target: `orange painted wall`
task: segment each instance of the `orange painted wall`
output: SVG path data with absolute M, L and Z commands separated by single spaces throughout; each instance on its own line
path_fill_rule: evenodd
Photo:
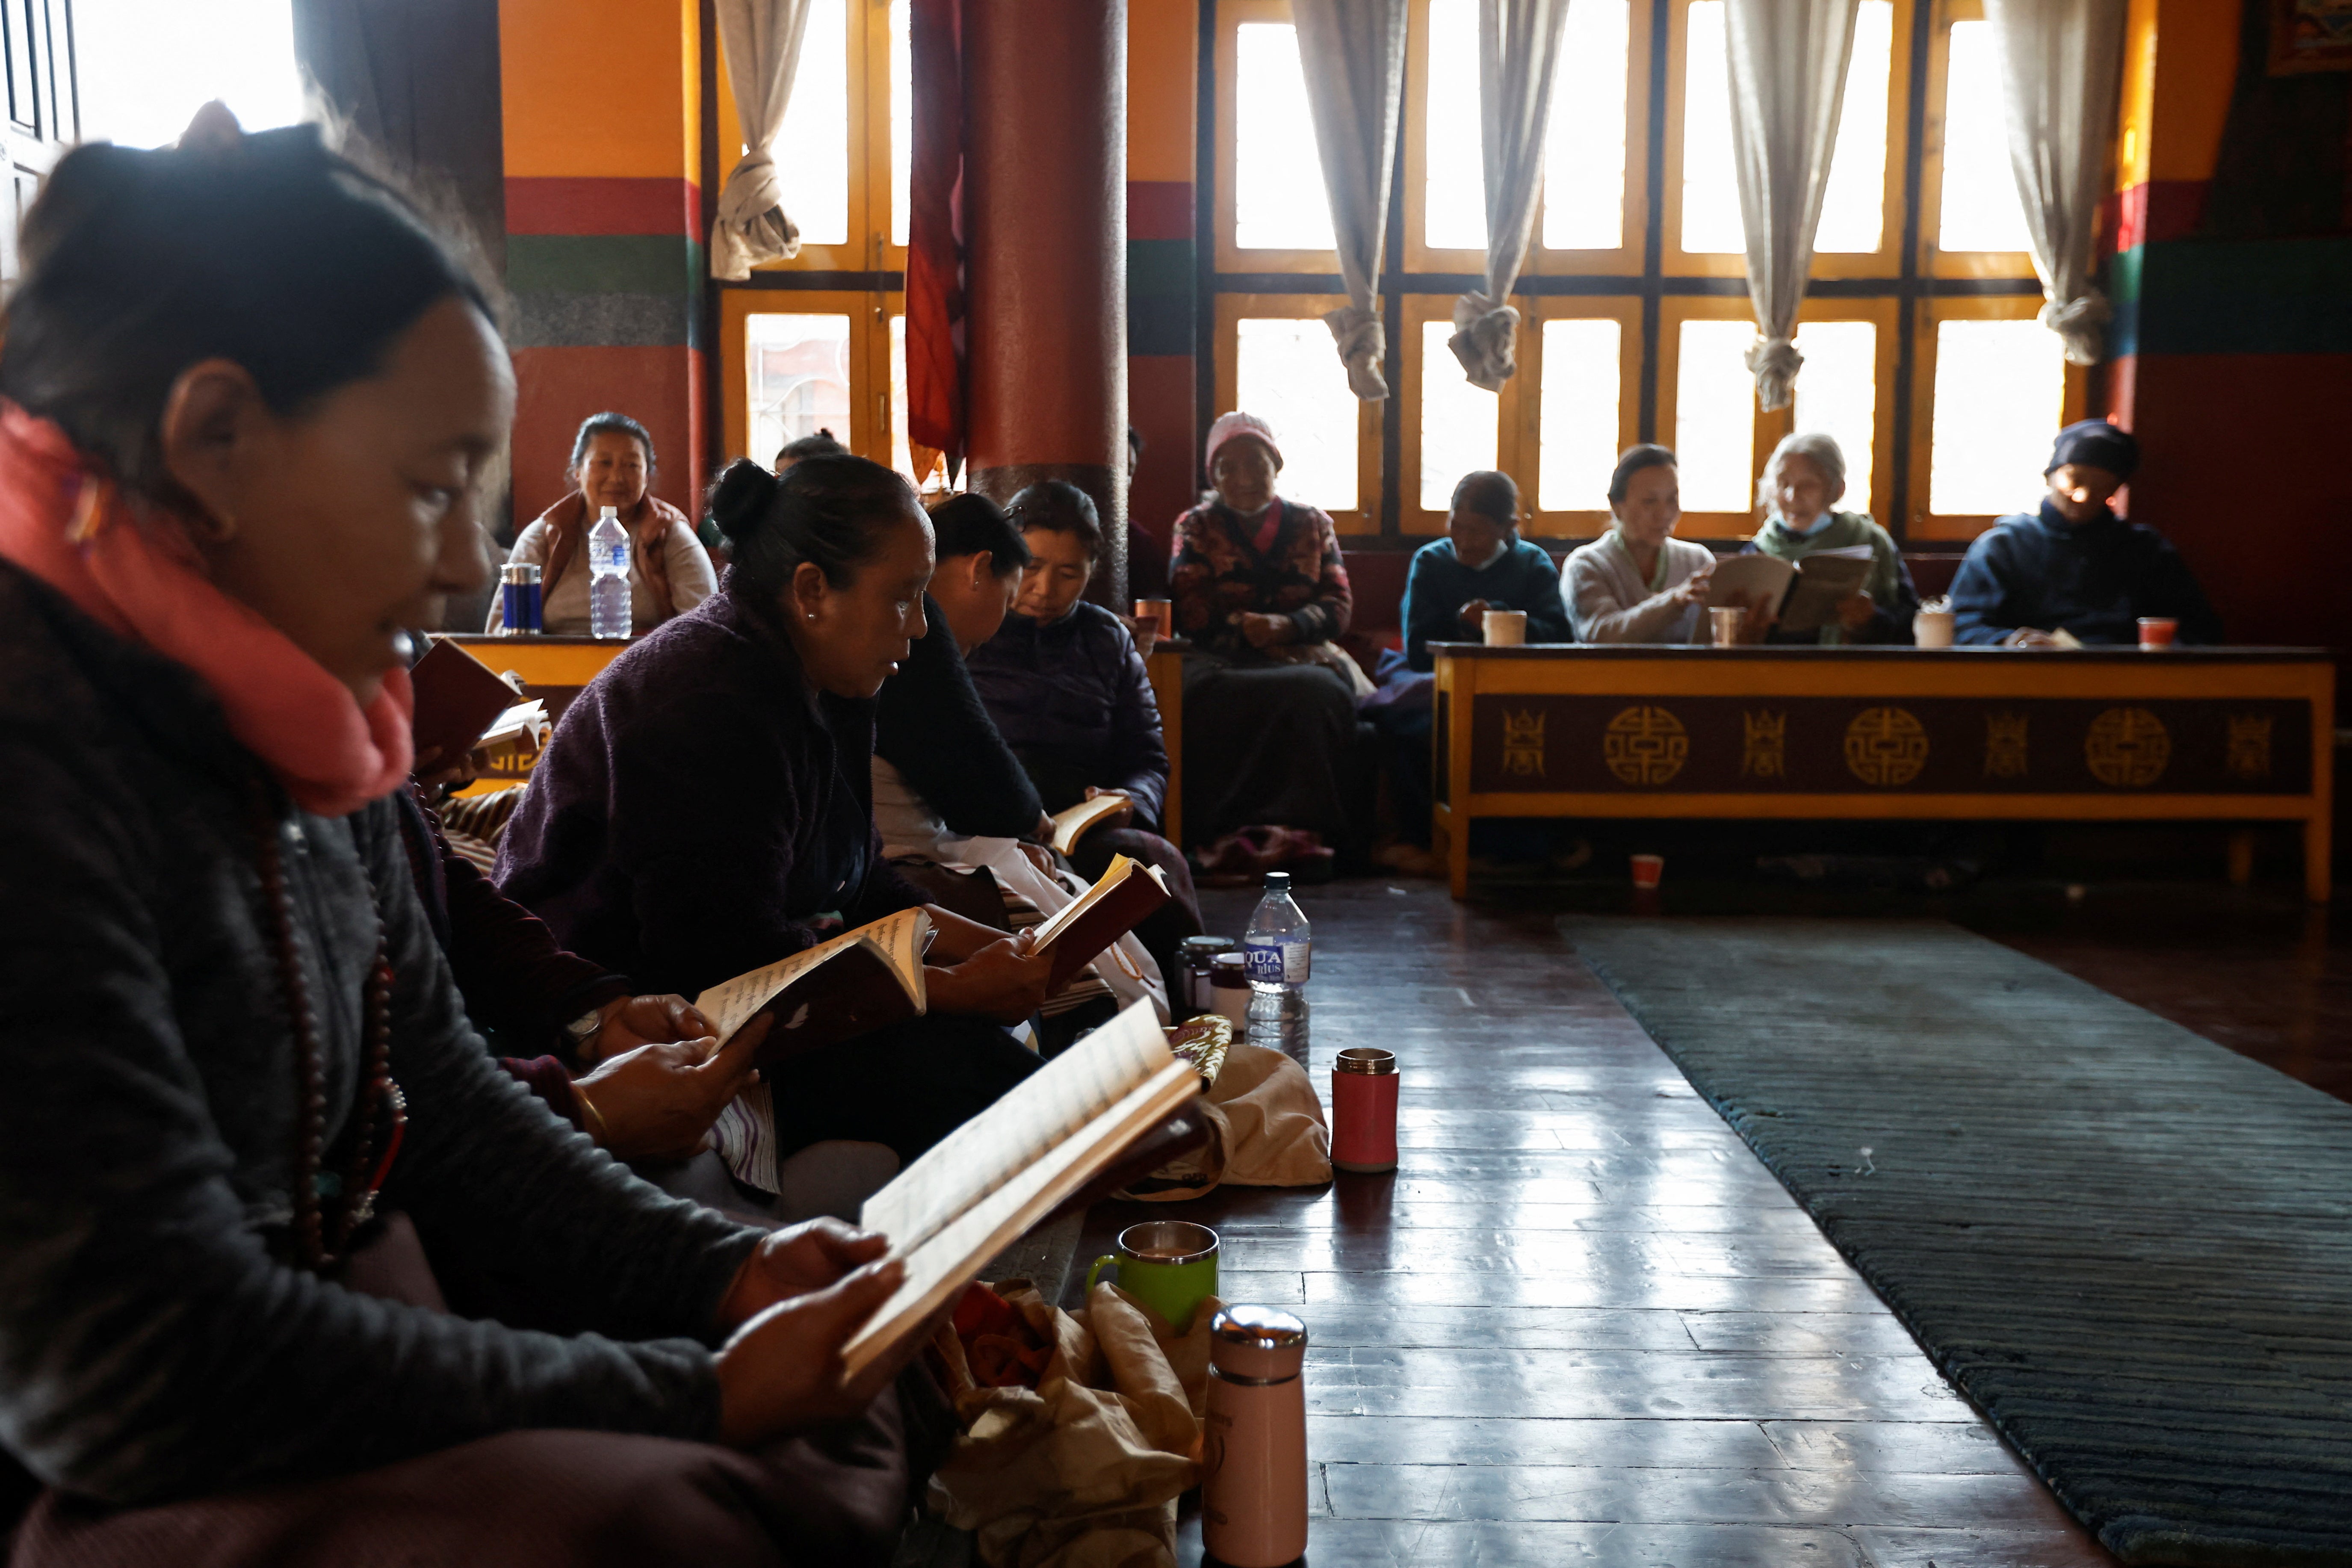
M 699 177 L 698 8 L 690 0 L 501 0 L 500 37 L 506 171 L 508 176 Z

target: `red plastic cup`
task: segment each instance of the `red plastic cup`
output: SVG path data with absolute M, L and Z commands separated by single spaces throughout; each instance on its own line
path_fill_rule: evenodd
M 2163 617 L 2140 617 L 2137 622 L 2139 647 L 2144 650 L 2168 649 L 2174 646 L 2177 631 L 2177 619 Z
M 1633 886 L 1637 889 L 1653 890 L 1659 887 L 1664 866 L 1664 857 L 1653 854 L 1634 854 L 1631 858 Z
M 1393 1172 L 1398 1163 L 1396 1131 L 1400 1081 L 1394 1054 L 1376 1047 L 1349 1047 L 1339 1052 L 1332 1072 L 1331 1160 L 1336 1169 L 1357 1173 Z

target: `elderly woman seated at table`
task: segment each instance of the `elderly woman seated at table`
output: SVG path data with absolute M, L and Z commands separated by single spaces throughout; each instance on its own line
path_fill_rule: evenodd
M 749 459 L 732 464 L 712 493 L 711 510 L 737 552 L 725 587 L 709 602 L 628 649 L 583 691 L 566 713 L 501 844 L 497 876 L 504 892 L 544 919 L 562 944 L 655 990 L 688 995 L 814 945 L 831 932 L 926 902 L 885 863 L 870 803 L 875 694 L 928 629 L 922 603 L 933 567 L 930 527 L 905 479 L 862 458 L 818 457 L 801 460 L 782 479 Z M 909 1161 L 1033 1071 L 1037 1059 L 998 1026 L 1024 1021 L 1044 999 L 1048 963 L 997 931 L 932 905 L 927 1016 L 793 1058 L 780 1068 L 793 1092 L 772 1095 L 772 1152 L 783 1155 L 827 1138 L 881 1143 Z
M 520 532 L 507 562 L 541 565 L 542 629 L 550 634 L 587 635 L 591 628 L 591 584 L 588 537 L 605 507 L 613 507 L 630 541 L 629 580 L 633 633 L 641 634 L 698 605 L 716 590 L 715 573 L 692 523 L 681 511 L 648 493 L 656 459 L 651 437 L 642 425 L 625 415 L 606 411 L 585 419 L 577 434 L 567 476 L 574 489 Z M 502 595 L 493 599 L 487 629 L 495 633 L 503 625 Z
M 1034 783 L 1046 811 L 1060 811 L 1105 795 L 1120 798 L 1121 809 L 1078 841 L 1069 858 L 1083 875 L 1097 878 L 1117 853 L 1160 867 L 1176 899 L 1138 931 L 1164 972 L 1171 969 L 1178 942 L 1202 930 L 1190 872 L 1181 852 L 1157 833 L 1168 784 L 1168 763 L 1159 712 L 1144 661 L 1129 626 L 1118 616 L 1082 597 L 1092 578 L 1104 538 L 1093 500 L 1073 485 L 1049 479 L 1019 492 L 1006 510 L 1029 557 L 1012 615 L 969 656 L 972 680 L 999 729 Z
M 1271 426 L 1253 415 L 1236 412 L 1222 416 L 1212 426 L 1203 457 L 1214 490 L 1177 521 L 1170 581 L 1176 631 L 1192 641 L 1183 680 L 1187 837 L 1202 844 L 1246 826 L 1265 825 L 1311 830 L 1330 846 L 1352 839 L 1359 826 L 1360 787 L 1350 783 L 1357 732 L 1355 700 L 1370 683 L 1336 641 L 1348 626 L 1353 602 L 1332 519 L 1318 508 L 1276 495 L 1282 456 Z
M 1763 525 L 1741 553 L 1763 553 L 1794 564 L 1819 552 L 1868 548 L 1872 562 L 1863 588 L 1839 601 L 1834 622 L 1807 633 L 1781 633 L 1769 626 L 1769 616 L 1751 611 L 1760 625 L 1748 630 L 1750 641 L 1760 629 L 1764 640 L 1841 645 L 1849 643 L 1909 644 L 1918 599 L 1899 549 L 1886 531 L 1864 513 L 1833 510 L 1846 490 L 1844 456 L 1835 440 L 1823 433 L 1789 435 L 1775 447 L 1759 483 L 1759 505 L 1766 512 Z
M 1672 537 L 1681 513 L 1676 456 L 1665 447 L 1646 444 L 1629 448 L 1619 459 L 1608 489 L 1613 522 L 1608 534 L 1570 553 L 1561 572 L 1563 593 L 1577 639 L 1588 643 L 1689 643 L 1700 640 L 1715 556 L 1706 547 Z
M 1570 621 L 1562 601 L 1559 573 L 1543 548 L 1519 538 L 1519 494 L 1514 479 L 1500 471 L 1475 471 L 1465 476 L 1454 488 L 1447 518 L 1447 537 L 1421 547 L 1412 558 L 1402 605 L 1405 664 L 1415 672 L 1433 668 L 1430 642 L 1484 640 L 1484 614 L 1490 609 L 1525 612 L 1527 643 L 1562 643 L 1571 639 Z
M 2136 643 L 2139 617 L 2172 618 L 2180 644 L 2214 644 L 2222 640 L 2221 622 L 2175 548 L 2153 529 L 2117 519 L 2110 500 L 2138 466 L 2139 449 L 2133 435 L 2103 420 L 2086 420 L 2066 427 L 2057 437 L 2045 478 L 2049 489 L 2037 511 L 2006 517 L 1972 542 L 1952 584 L 1956 641 L 2038 648 L 2057 646 L 2053 634 L 2062 629 L 2085 645 Z

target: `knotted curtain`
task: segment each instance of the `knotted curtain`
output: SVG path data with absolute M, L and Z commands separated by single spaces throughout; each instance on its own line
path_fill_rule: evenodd
M 1407 0 L 1294 0 L 1293 10 L 1305 82 L 1349 305 L 1325 315 L 1347 369 L 1350 389 L 1362 400 L 1381 400 L 1389 394 L 1381 368 L 1385 353 L 1384 332 L 1376 300 L 1399 128 L 1405 49 Z
M 799 229 L 785 212 L 772 144 L 782 128 L 812 0 L 714 0 L 723 54 L 747 148 L 720 189 L 710 240 L 710 271 L 714 278 L 741 281 L 759 262 L 789 258 L 799 252 Z
M 1495 392 L 1515 373 L 1515 342 L 1520 314 L 1507 303 L 1531 238 L 1543 191 L 1546 136 L 1569 0 L 1478 0 L 1482 157 L 1487 236 L 1485 289 L 1460 295 L 1452 310 L 1456 331 L 1448 343 L 1471 383 Z

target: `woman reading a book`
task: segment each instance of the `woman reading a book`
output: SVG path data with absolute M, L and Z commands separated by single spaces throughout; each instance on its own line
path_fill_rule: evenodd
M 1562 567 L 1562 587 L 1576 640 L 1588 643 L 1689 643 L 1702 640 L 1714 555 L 1706 547 L 1672 537 L 1680 516 L 1678 467 L 1675 453 L 1663 446 L 1643 443 L 1622 454 L 1608 487 L 1613 526 L 1601 538 L 1570 552 Z
M 519 532 L 507 563 L 541 565 L 542 626 L 546 633 L 584 636 L 591 631 L 591 583 L 587 537 L 607 506 L 613 508 L 630 542 L 629 584 L 633 632 L 642 634 L 708 599 L 717 586 L 712 563 L 686 514 L 649 493 L 656 463 L 651 436 L 638 421 L 624 414 L 604 411 L 588 417 L 578 429 L 566 477 L 573 489 Z M 496 633 L 503 624 L 502 596 L 494 596 L 486 630 Z
M 1864 513 L 1834 510 L 1847 489 L 1845 457 L 1833 437 L 1817 432 L 1791 434 L 1776 446 L 1759 481 L 1759 505 L 1764 515 L 1763 524 L 1740 552 L 1765 554 L 1795 564 L 1820 552 L 1868 550 L 1871 561 L 1864 586 L 1838 600 L 1833 621 L 1811 632 L 1783 632 L 1766 626 L 1765 640 L 1837 646 L 1846 644 L 1909 644 L 1919 599 L 1893 537 Z M 1769 621 L 1759 606 L 1750 607 L 1750 620 Z
M 476 486 L 508 433 L 515 385 L 483 289 L 404 200 L 299 127 L 247 138 L 216 103 L 170 150 L 83 146 L 59 160 L 27 218 L 0 363 L 0 1528 L 16 1568 L 113 1562 L 630 1563 L 886 1561 L 908 1500 L 908 1419 L 887 1360 L 848 1380 L 844 1349 L 898 1282 L 881 1242 L 831 1223 L 769 1235 L 667 1198 L 630 1175 L 499 1071 L 468 1025 L 418 902 L 392 800 L 411 766 L 405 633 L 434 597 L 481 584 Z M 495 1269 L 520 1312 L 483 1310 L 478 1282 Z
M 1160 869 L 1174 899 L 1136 931 L 1164 973 L 1171 973 L 1179 942 L 1202 931 L 1197 899 L 1183 853 L 1156 831 L 1168 784 L 1168 762 L 1157 705 L 1145 663 L 1127 624 L 1116 614 L 1086 599 L 1104 539 L 1093 499 L 1067 482 L 1048 479 L 1015 494 L 1006 511 L 1029 555 L 1012 611 L 998 631 L 969 655 L 972 679 L 992 720 L 1034 782 L 1048 812 L 1064 813 L 1086 802 L 1112 797 L 1116 805 L 1073 844 L 1067 858 L 1091 881 L 1120 853 Z
M 735 552 L 728 580 L 717 596 L 629 648 L 573 700 L 502 840 L 496 876 L 504 892 L 544 919 L 565 947 L 628 974 L 643 988 L 689 996 L 926 900 L 886 862 L 874 824 L 870 792 L 876 694 L 928 629 L 922 605 L 934 565 L 930 527 L 904 478 L 863 458 L 802 458 L 782 479 L 747 459 L 732 464 L 711 491 L 710 510 Z M 1034 1069 L 1038 1058 L 1004 1031 L 1043 1003 L 1049 963 L 1021 942 L 931 905 L 935 938 L 921 975 L 927 1013 L 861 1037 L 764 1066 L 775 1154 L 834 1138 L 885 1144 L 908 1162 Z

